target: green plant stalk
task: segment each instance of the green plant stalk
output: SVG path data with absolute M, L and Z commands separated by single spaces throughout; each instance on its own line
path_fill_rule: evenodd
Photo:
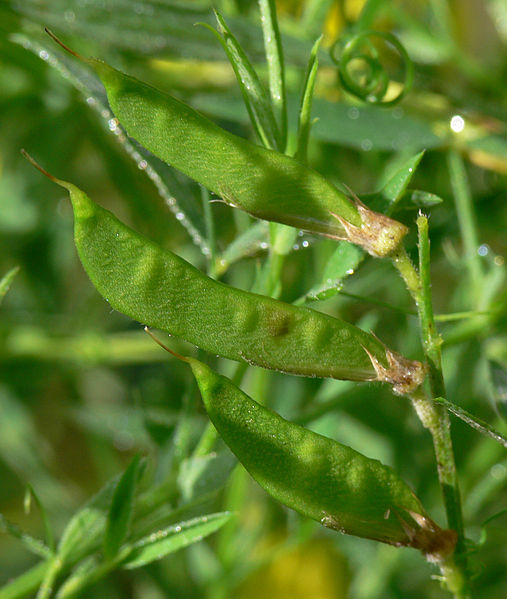
M 61 559 L 55 555 L 49 559 L 49 564 L 39 589 L 36 599 L 49 599 L 53 594 L 55 582 L 61 573 L 64 565 Z
M 449 417 L 445 408 L 438 406 L 420 390 L 410 395 L 415 410 L 424 427 L 428 429 L 432 436 L 439 480 L 442 491 L 447 518 L 448 526 L 457 532 L 458 539 L 454 556 L 439 564 L 448 589 L 458 599 L 465 599 L 469 597 L 464 539 L 464 532 L 461 502 L 450 429 Z M 419 239 L 419 274 L 410 259 L 404 247 L 400 245 L 391 257 L 394 265 L 400 273 L 417 306 L 423 347 L 424 352 L 429 364 L 429 383 L 432 398 L 445 397 L 445 387 L 441 365 L 441 339 L 437 332 L 434 320 L 430 285 L 429 258 L 428 219 L 420 214 L 417 220 Z
M 447 159 L 451 185 L 453 192 L 458 220 L 464 247 L 465 261 L 473 291 L 474 303 L 474 308 L 479 308 L 479 301 L 481 296 L 483 275 L 480 257 L 477 252 L 479 244 L 473 206 L 472 198 L 464 163 L 460 155 L 455 150 L 450 150 L 447 155 Z

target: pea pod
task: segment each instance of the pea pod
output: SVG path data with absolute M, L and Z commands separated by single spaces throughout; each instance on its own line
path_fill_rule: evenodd
M 75 216 L 74 233 L 76 247 L 83 265 L 96 289 L 115 309 L 144 324 L 161 329 L 186 340 L 207 351 L 231 359 L 292 374 L 354 380 L 384 380 L 393 384 L 396 391 L 404 392 L 419 386 L 424 376 L 424 367 L 418 362 L 405 360 L 390 351 L 375 337 L 343 321 L 305 307 L 298 307 L 271 298 L 237 289 L 211 279 L 174 253 L 164 249 L 120 222 L 112 213 L 99 206 L 73 184 L 56 179 L 40 167 L 24 153 L 42 172 L 69 191 Z
M 361 246 L 374 256 L 384 256 L 393 252 L 407 231 L 403 224 L 371 211 L 359 202 L 354 203 L 317 172 L 288 156 L 253 144 L 223 129 L 181 101 L 113 68 L 100 60 L 84 58 L 73 52 L 48 31 L 51 36 L 67 50 L 93 67 L 105 86 L 111 108 L 129 135 L 155 155 L 220 196 L 228 203 L 244 210 L 258 218 L 282 223 L 338 239 L 346 239 Z
M 431 560 L 439 560 L 453 551 L 457 536 L 454 531 L 441 529 L 429 518 L 419 500 L 403 480 L 390 468 L 357 452 L 349 447 L 285 420 L 276 413 L 262 406 L 245 394 L 228 379 L 214 372 L 196 359 L 184 358 L 190 365 L 199 386 L 208 415 L 220 435 L 250 474 L 276 500 L 308 517 L 321 522 L 325 526 L 344 533 L 376 540 L 397 546 L 407 546 L 419 549 Z

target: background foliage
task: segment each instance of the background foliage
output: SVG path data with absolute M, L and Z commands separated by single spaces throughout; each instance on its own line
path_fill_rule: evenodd
M 81 53 L 95 56 L 177 95 L 233 132 L 254 138 L 234 75 L 217 40 L 196 22 L 214 23 L 211 1 L 11 0 L 0 6 L 0 105 L 0 274 L 19 264 L 20 269 L 2 303 L 0 318 L 0 512 L 35 537 L 44 537 L 44 519 L 33 501 L 29 514 L 23 509 L 26 484 L 33 486 L 57 537 L 80 506 L 108 481 L 123 471 L 136 452 L 148 456 L 140 487 L 171 479 L 174 490 L 170 507 L 188 515 L 234 510 L 238 515 L 212 537 L 139 570 L 118 571 L 99 581 L 94 591 L 106 597 L 248 598 L 253 596 L 330 598 L 445 597 L 418 554 L 332 533 L 275 504 L 238 468 L 222 444 L 204 465 L 191 457 L 207 421 L 189 371 L 166 356 L 130 319 L 112 311 L 91 286 L 80 265 L 72 242 L 72 212 L 65 193 L 35 172 L 18 154 L 24 146 L 56 175 L 73 182 L 136 229 L 236 287 L 250 288 L 266 255 L 270 228 L 213 201 L 210 220 L 204 191 L 127 140 L 109 112 L 102 88 L 88 69 L 65 56 L 42 32 L 46 24 Z M 297 105 L 307 60 L 314 40 L 324 30 L 308 162 L 332 181 L 343 181 L 360 195 L 379 189 L 409 156 L 427 150 L 409 186 L 435 195 L 429 207 L 434 301 L 437 313 L 475 313 L 441 322 L 448 398 L 505 431 L 507 412 L 507 293 L 505 288 L 507 135 L 505 123 L 507 11 L 500 0 L 369 2 L 361 17 L 371 27 L 396 33 L 416 66 L 414 88 L 396 108 L 366 106 L 343 92 L 327 50 L 358 19 L 363 1 L 277 1 L 287 63 L 290 135 L 294 140 Z M 393 466 L 410 483 L 439 524 L 444 520 L 430 439 L 406 403 L 379 385 L 296 378 L 249 368 L 242 388 L 285 416 Z M 365 260 L 355 276 L 345 276 L 329 261 L 334 243 L 301 235 L 288 258 L 280 280 L 283 300 L 296 301 L 313 288 L 333 287 L 328 299 L 311 306 L 373 330 L 390 346 L 417 360 L 422 355 L 410 298 L 388 261 Z M 456 421 L 452 422 L 468 535 L 475 542 L 488 533 L 473 555 L 481 599 L 502 597 L 507 583 L 505 515 L 486 527 L 481 524 L 506 506 L 507 462 L 503 448 Z M 224 0 L 215 3 L 261 73 L 265 73 L 262 37 L 255 1 Z M 11 535 L 0 535 L 0 585 L 22 573 L 39 560 Z M 408 194 L 397 217 L 413 228 L 419 196 Z M 232 364 L 207 358 L 215 368 L 230 374 Z M 171 346 L 187 354 L 196 350 L 174 339 Z

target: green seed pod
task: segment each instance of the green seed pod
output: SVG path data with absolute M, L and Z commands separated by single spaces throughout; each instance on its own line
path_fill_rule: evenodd
M 396 391 L 406 392 L 418 386 L 424 377 L 424 367 L 418 362 L 405 360 L 385 348 L 377 338 L 343 321 L 305 307 L 298 307 L 267 297 L 243 291 L 213 280 L 172 252 L 164 249 L 123 224 L 110 212 L 100 207 L 73 184 L 58 180 L 44 171 L 46 175 L 69 191 L 75 215 L 74 234 L 76 247 L 84 267 L 96 289 L 115 309 L 144 324 L 161 329 L 184 339 L 209 352 L 231 359 L 292 374 L 364 381 L 381 380 L 392 383 Z
M 111 67 L 102 61 L 78 56 L 50 34 L 62 46 L 92 66 L 104 84 L 112 110 L 128 133 L 152 153 L 221 197 L 228 203 L 244 210 L 258 218 L 282 223 L 338 239 L 346 239 L 361 246 L 373 256 L 385 256 L 394 251 L 407 231 L 404 225 L 383 215 L 373 212 L 359 202 L 354 203 L 318 173 L 291 157 L 253 144 L 226 131 L 181 101 Z
M 431 561 L 438 561 L 453 551 L 456 541 L 456 532 L 449 530 L 442 530 L 429 518 L 419 500 L 403 480 L 390 468 L 357 452 L 351 448 L 290 422 L 256 402 L 240 390 L 226 377 L 219 375 L 197 360 L 184 358 L 190 365 L 199 386 L 206 409 L 212 422 L 223 439 L 254 479 L 272 496 L 285 505 L 312 519 L 319 521 L 325 526 L 344 533 L 376 540 L 397 546 L 406 546 L 420 549 Z

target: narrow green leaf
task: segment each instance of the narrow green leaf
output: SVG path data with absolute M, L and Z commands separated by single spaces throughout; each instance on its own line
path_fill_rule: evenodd
M 115 557 L 128 534 L 135 498 L 135 491 L 140 469 L 140 458 L 138 454 L 131 462 L 119 480 L 113 496 L 107 518 L 103 544 L 104 554 L 109 561 Z
M 443 202 L 442 198 L 433 193 L 421 190 L 416 190 L 406 189 L 394 204 L 390 204 L 383 194 L 383 190 L 376 192 L 364 194 L 363 197 L 369 206 L 377 210 L 383 210 L 391 215 L 404 211 L 417 210 L 419 209 L 430 208 Z
M 283 50 L 276 12 L 276 6 L 274 0 L 258 0 L 260 10 L 266 56 L 268 65 L 269 83 L 272 106 L 281 131 L 279 150 L 283 152 L 285 149 L 287 138 L 287 105 L 285 85 L 285 72 Z
M 329 299 L 341 291 L 343 279 L 353 274 L 355 270 L 362 261 L 365 255 L 363 251 L 357 247 L 347 242 L 339 242 L 335 250 L 327 262 L 322 278 L 321 282 L 310 289 L 303 297 L 298 299 L 295 303 L 296 305 Z
M 198 541 L 213 533 L 224 525 L 233 515 L 229 512 L 221 512 L 195 518 L 191 520 L 172 525 L 162 530 L 155 532 L 135 543 L 132 550 L 124 564 L 125 569 L 134 569 L 163 558 L 167 555 Z
M 0 304 L 1 304 L 5 295 L 9 289 L 12 282 L 19 270 L 19 266 L 16 266 L 7 272 L 4 276 L 0 281 Z
M 49 560 L 39 563 L 9 582 L 0 589 L 0 599 L 20 599 L 29 595 L 32 595 L 37 589 L 49 566 Z
M 443 199 L 437 195 L 426 191 L 420 190 L 407 190 L 401 201 L 405 203 L 405 197 L 410 202 L 417 208 L 428 208 L 439 204 L 443 202 Z
M 80 510 L 73 516 L 67 525 L 63 533 L 58 546 L 58 557 L 63 562 L 74 562 L 86 555 L 92 550 L 99 547 L 99 534 L 103 531 L 106 523 L 108 510 L 117 485 L 117 476 L 111 480 Z
M 392 212 L 396 204 L 401 198 L 405 192 L 419 164 L 423 157 L 425 152 L 423 151 L 413 156 L 403 163 L 403 164 L 389 180 L 382 190 L 382 195 L 389 203 L 389 212 Z
M 307 67 L 300 106 L 298 124 L 298 132 L 297 149 L 295 153 L 295 157 L 302 162 L 306 162 L 308 144 L 312 122 L 311 121 L 311 113 L 315 84 L 318 67 L 318 53 L 323 36 L 321 35 L 316 41 L 312 49 Z
M 213 32 L 222 45 L 233 68 L 241 90 L 245 104 L 248 110 L 252 124 L 263 145 L 271 149 L 277 149 L 281 145 L 279 133 L 269 97 L 254 68 L 241 46 L 228 27 L 225 21 L 216 10 L 215 14 L 218 24 L 219 31 L 204 23 L 200 23 Z
M 44 542 L 39 539 L 33 537 L 19 528 L 19 527 L 9 521 L 0 512 L 0 531 L 18 539 L 25 547 L 28 550 L 32 553 L 46 559 L 51 556 L 51 550 Z
M 41 515 L 44 527 L 46 542 L 51 552 L 54 552 L 55 546 L 54 536 L 51 524 L 46 510 L 40 499 L 30 484 L 27 484 L 27 487 L 25 495 L 25 510 L 28 514 L 30 510 L 30 501 L 33 496 L 33 498 Z
M 493 401 L 499 415 L 507 422 L 507 371 L 494 361 L 489 359 L 488 363 L 490 384 L 490 396 L 492 396 Z
M 459 406 L 443 398 L 439 397 L 434 400 L 435 403 L 444 407 L 451 413 L 482 434 L 494 440 L 507 449 L 507 439 L 487 423 L 481 419 L 473 415 Z

